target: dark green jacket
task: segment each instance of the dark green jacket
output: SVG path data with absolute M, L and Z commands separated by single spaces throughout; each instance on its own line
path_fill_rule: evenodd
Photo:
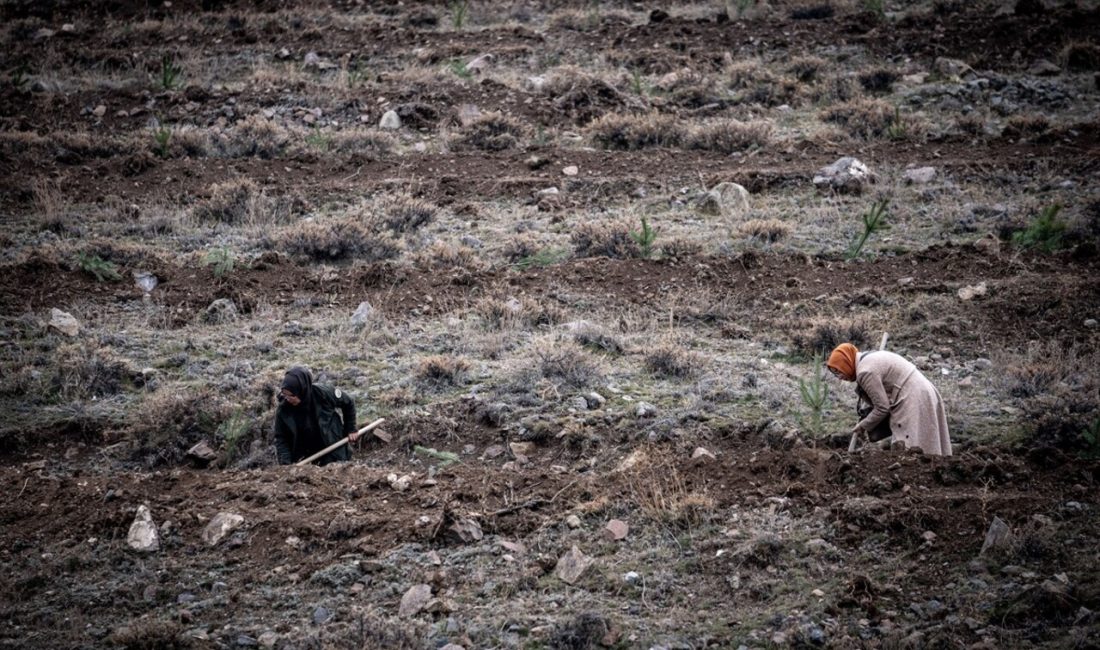
M 290 464 L 303 459 L 342 439 L 357 430 L 354 401 L 345 392 L 325 386 L 313 385 L 312 401 L 320 431 L 320 437 L 303 435 L 297 431 L 294 419 L 288 410 L 294 408 L 288 404 L 281 404 L 278 408 L 275 417 L 275 442 L 279 464 Z M 347 444 L 321 457 L 317 462 L 321 465 L 336 461 L 348 461 L 351 457 L 351 451 Z

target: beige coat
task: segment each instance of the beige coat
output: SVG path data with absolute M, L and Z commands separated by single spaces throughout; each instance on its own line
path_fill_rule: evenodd
M 909 361 L 897 354 L 885 350 L 859 353 L 856 368 L 856 383 L 873 405 L 873 411 L 858 424 L 865 431 L 871 431 L 889 413 L 892 440 L 903 442 L 906 447 L 920 447 L 926 454 L 951 455 L 952 451 L 943 400 L 934 385 Z

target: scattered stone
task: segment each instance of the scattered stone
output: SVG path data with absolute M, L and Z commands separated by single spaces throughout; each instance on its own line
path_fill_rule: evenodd
M 500 546 L 504 549 L 518 556 L 526 555 L 527 550 L 524 544 L 518 542 L 504 541 L 500 541 Z
M 432 598 L 432 593 L 431 586 L 426 584 L 419 584 L 410 588 L 403 596 L 400 602 L 398 615 L 402 618 L 406 618 L 411 617 L 422 611 Z
M 355 326 L 360 326 L 364 325 L 370 321 L 375 311 L 372 305 L 366 301 L 362 301 L 357 307 L 350 319 L 351 324 Z
M 399 477 L 394 473 L 392 473 L 387 476 L 387 480 L 390 485 L 395 491 L 402 492 L 407 491 L 411 485 L 413 478 L 409 475 L 404 475 Z
M 566 523 L 568 527 L 572 529 L 576 529 L 581 527 L 582 523 L 581 519 L 575 514 L 570 514 L 566 519 Z
M 729 219 L 740 219 L 746 217 L 750 210 L 749 193 L 742 185 L 730 182 L 722 182 L 695 200 L 694 207 L 697 212 L 705 215 L 725 217 Z
M 270 649 L 275 647 L 279 638 L 277 634 L 269 631 L 260 635 L 258 640 L 260 645 L 265 648 Z
M 814 176 L 812 181 L 815 186 L 822 189 L 830 189 L 840 193 L 861 194 L 867 184 L 874 182 L 874 175 L 866 165 L 854 157 L 842 157 L 833 163 L 819 170 Z
M 187 451 L 186 456 L 199 465 L 204 466 L 212 462 L 217 459 L 217 454 L 204 439 L 196 444 Z
M 958 381 L 958 386 L 961 388 L 972 388 L 974 385 L 973 376 L 968 376 Z
M 575 396 L 569 400 L 569 404 L 571 408 L 577 411 L 583 411 L 588 410 L 589 406 L 587 399 L 583 396 Z
M 467 71 L 473 74 L 479 74 L 489 69 L 493 64 L 495 57 L 492 53 L 487 53 L 478 56 L 466 63 L 465 67 Z
M 925 531 L 921 536 L 924 541 L 929 544 L 934 543 L 938 536 L 934 532 L 930 531 Z
M 990 233 L 974 242 L 975 249 L 984 254 L 995 256 L 999 255 L 1001 247 L 1001 242 L 999 238 Z
M 626 582 L 629 584 L 634 584 L 640 581 L 641 577 L 640 574 L 634 571 L 630 571 L 623 575 L 624 582 Z
M 470 543 L 480 541 L 484 536 L 481 528 L 478 522 L 472 519 L 466 518 L 460 518 L 453 522 L 448 529 L 451 532 L 461 541 L 465 543 Z
M 541 92 L 546 85 L 547 81 L 546 77 L 542 75 L 537 75 L 535 76 L 530 76 L 525 79 L 524 84 L 525 89 L 531 92 Z
M 654 417 L 657 413 L 657 407 L 647 402 L 638 402 L 635 413 L 637 418 L 645 418 Z
M 231 532 L 243 524 L 244 518 L 240 515 L 232 513 L 221 512 L 214 517 L 205 528 L 202 534 L 202 539 L 207 545 L 212 547 L 216 545 Z
M 528 457 L 535 451 L 535 444 L 532 442 L 509 442 L 509 448 L 512 454 L 517 457 L 521 456 Z
M 1091 329 L 1096 329 L 1100 324 L 1097 319 L 1086 319 L 1083 323 L 1084 327 Z
M 237 647 L 254 647 L 258 646 L 258 641 L 254 638 L 246 634 L 242 634 L 237 637 L 236 642 Z
M 587 403 L 587 407 L 594 410 L 602 408 L 606 402 L 606 398 L 594 391 L 585 394 L 584 397 Z
M 1028 70 L 1028 74 L 1035 76 L 1055 76 L 1061 73 L 1061 68 L 1057 65 L 1050 61 L 1045 59 L 1037 59 Z
M 229 323 L 238 319 L 238 311 L 233 301 L 227 298 L 220 298 L 209 304 L 202 315 L 201 319 L 204 323 L 218 325 Z
M 589 567 L 593 566 L 594 560 L 579 550 L 577 546 L 573 546 L 570 551 L 560 557 L 555 568 L 555 573 L 559 579 L 568 584 L 575 584 Z
M 697 447 L 692 454 L 691 459 L 699 463 L 708 462 L 712 460 L 716 460 L 715 454 L 702 447 Z
M 993 362 L 986 358 L 977 358 L 974 362 L 975 369 L 983 371 L 991 369 L 993 366 Z
M 55 308 L 51 308 L 51 319 L 48 324 L 48 327 L 55 329 L 64 335 L 70 337 L 76 337 L 80 330 L 80 324 L 73 315 Z
M 401 128 L 401 120 L 396 111 L 390 110 L 384 113 L 379 123 L 379 128 L 390 130 L 396 130 Z
M 159 536 L 157 528 L 152 519 L 149 509 L 146 505 L 140 505 L 128 533 L 127 542 L 131 549 L 140 552 L 156 552 L 159 548 Z
M 146 294 L 150 293 L 159 283 L 158 278 L 152 273 L 144 271 L 135 271 L 132 273 L 136 286 Z
M 106 106 L 101 104 L 95 107 L 92 112 L 95 117 L 101 118 L 105 115 L 106 111 Z
M 629 532 L 629 527 L 627 523 L 621 520 L 615 519 L 611 519 L 604 528 L 604 535 L 611 541 L 620 541 L 626 538 Z
M 996 552 L 1009 549 L 1013 544 L 1013 535 L 1009 526 L 1000 518 L 995 516 L 991 523 L 980 551 L 979 556 L 985 555 L 989 552 Z
M 566 176 L 570 176 L 570 177 L 578 175 L 579 171 L 578 167 L 574 165 L 570 165 L 562 169 L 562 173 Z
M 972 71 L 971 67 L 961 60 L 944 57 L 937 57 L 934 61 L 932 67 L 933 71 L 942 76 L 949 77 L 960 77 Z
M 984 281 L 976 285 L 970 285 L 960 288 L 957 293 L 959 298 L 964 301 L 968 301 L 978 297 L 985 296 L 988 291 L 987 285 Z
M 333 612 L 324 606 L 317 606 L 312 615 L 312 620 L 315 625 L 323 625 L 333 618 Z
M 920 167 L 906 170 L 903 175 L 903 180 L 909 184 L 926 184 L 931 182 L 935 179 L 937 172 L 934 167 Z

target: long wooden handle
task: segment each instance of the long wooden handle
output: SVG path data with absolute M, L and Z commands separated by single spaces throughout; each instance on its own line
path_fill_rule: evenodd
M 302 466 L 310 463 L 322 457 L 332 451 L 350 442 L 350 435 L 339 441 L 296 463 L 295 466 Z M 356 432 L 357 436 L 368 432 L 382 424 L 386 420 L 379 418 Z
M 852 434 L 848 449 L 849 453 L 854 452 L 856 448 L 858 440 L 858 432 Z M 889 336 L 888 332 L 884 332 L 880 344 L 879 350 L 885 350 Z

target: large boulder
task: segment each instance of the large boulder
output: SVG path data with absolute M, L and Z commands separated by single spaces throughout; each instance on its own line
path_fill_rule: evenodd
M 867 185 L 874 182 L 874 174 L 865 164 L 853 157 L 842 157 L 833 163 L 819 170 L 813 178 L 813 184 L 820 189 L 832 190 L 841 193 L 860 194 Z

